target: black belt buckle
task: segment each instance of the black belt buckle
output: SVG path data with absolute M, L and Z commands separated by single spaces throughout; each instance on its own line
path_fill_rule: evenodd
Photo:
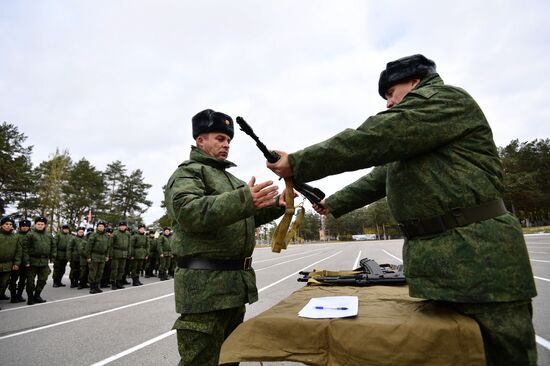
M 243 270 L 246 270 L 251 269 L 252 257 L 245 257 L 243 264 Z

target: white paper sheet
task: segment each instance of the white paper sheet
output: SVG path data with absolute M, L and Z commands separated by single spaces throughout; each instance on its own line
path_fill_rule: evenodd
M 336 296 L 334 297 L 326 297 L 312 298 L 297 315 L 301 317 L 318 319 L 327 318 L 339 318 L 356 316 L 358 313 L 358 296 Z

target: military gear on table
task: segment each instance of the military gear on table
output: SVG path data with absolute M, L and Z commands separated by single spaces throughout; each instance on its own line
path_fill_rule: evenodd
M 501 199 L 503 190 L 502 169 L 489 125 L 478 105 L 464 90 L 444 84 L 437 73 L 426 77 L 395 106 L 368 119 L 355 130 L 347 129 L 325 141 L 288 156 L 295 178 L 304 181 L 316 180 L 332 174 L 376 166 L 369 174 L 326 199 L 326 205 L 335 217 L 375 201 L 387 195 L 388 204 L 396 222 L 405 223 L 444 215 L 456 208 L 473 208 Z M 521 227 L 517 219 L 509 213 L 467 225 L 454 227 L 442 232 L 406 238 L 403 249 L 404 268 L 411 296 L 460 303 L 477 303 L 510 302 L 528 300 L 536 295 L 534 280 Z
M 192 118 L 193 132 L 193 138 L 196 139 L 199 135 L 203 133 L 216 132 L 221 132 L 227 134 L 232 140 L 234 135 L 234 127 L 232 118 L 230 116 L 220 112 L 217 112 L 211 109 L 207 109 L 198 113 Z

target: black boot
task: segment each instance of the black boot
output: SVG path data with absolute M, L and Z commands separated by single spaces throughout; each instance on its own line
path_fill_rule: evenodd
M 140 282 L 139 278 L 138 276 L 137 281 L 138 285 L 142 285 L 144 284 Z
M 35 300 L 33 295 L 32 294 L 27 292 L 28 299 L 27 301 L 27 305 L 31 305 L 35 304 Z
M 101 286 L 99 286 L 99 283 L 95 283 L 95 287 L 96 293 L 101 293 L 104 291 L 101 288 Z M 110 287 L 108 286 L 107 286 L 105 287 Z
M 80 280 L 77 288 L 79 290 L 85 288 L 84 285 L 85 285 L 85 281 Z
M 123 281 L 116 281 L 116 285 L 118 289 L 123 289 L 126 287 L 122 286 L 125 284 L 124 283 Z
M 8 296 L 4 293 L 3 292 L 0 296 L 0 300 L 10 300 L 10 297 Z
M 59 283 L 55 278 L 53 282 L 53 287 L 56 288 L 60 287 Z
M 132 286 L 139 286 L 140 284 L 138 283 L 138 279 L 137 277 L 133 277 L 132 280 Z
M 76 288 L 78 285 L 78 280 L 71 279 L 71 283 L 70 288 Z
M 94 294 L 98 293 L 97 289 L 96 288 L 97 284 L 95 283 L 90 283 L 90 288 L 89 292 L 90 294 Z
M 10 302 L 12 303 L 16 303 L 20 302 L 19 299 L 18 299 L 15 291 L 10 290 L 11 297 Z
M 118 288 L 116 281 L 111 281 L 111 289 L 113 290 L 117 290 Z
M 61 282 L 61 278 L 59 281 L 58 279 L 58 286 L 61 287 L 66 287 L 66 285 Z
M 127 279 L 125 275 L 123 279 L 121 282 L 123 285 L 127 285 L 131 284 Z
M 22 297 L 23 289 L 19 290 L 17 290 L 16 297 L 17 297 L 19 302 L 25 302 L 26 300 L 26 299 Z
M 40 291 L 35 291 L 34 298 L 36 303 L 45 303 L 46 301 L 45 299 L 41 298 L 40 293 L 41 295 L 41 291 L 39 292 Z

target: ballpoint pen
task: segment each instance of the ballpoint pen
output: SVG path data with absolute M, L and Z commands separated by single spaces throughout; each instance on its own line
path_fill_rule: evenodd
M 325 309 L 336 310 L 348 310 L 348 308 L 346 307 L 329 307 L 319 306 L 315 306 L 315 309 L 319 309 L 321 310 Z

